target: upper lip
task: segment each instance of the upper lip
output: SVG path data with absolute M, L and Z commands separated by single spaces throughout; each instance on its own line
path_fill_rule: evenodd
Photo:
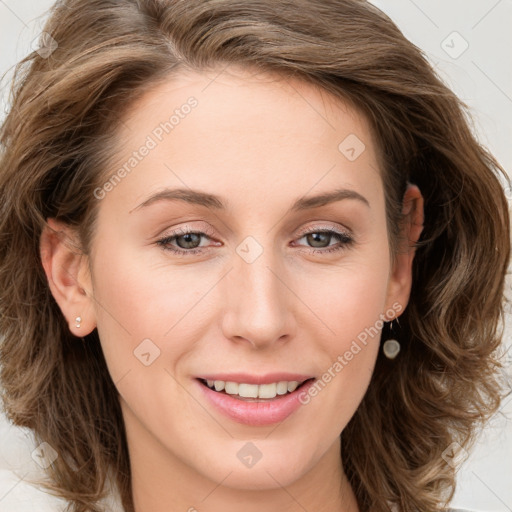
M 261 385 L 262 384 L 268 384 L 283 381 L 297 381 L 301 383 L 314 377 L 309 375 L 281 372 L 277 372 L 275 373 L 269 373 L 262 375 L 239 373 L 220 373 L 203 375 L 196 377 L 199 379 L 240 383 L 255 384 Z

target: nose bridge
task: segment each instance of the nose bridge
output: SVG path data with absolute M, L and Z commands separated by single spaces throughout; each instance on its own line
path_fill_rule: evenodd
M 265 246 L 252 237 L 247 237 L 236 249 L 233 268 L 229 274 L 226 285 L 228 299 L 224 322 L 225 335 L 229 338 L 234 339 L 244 338 L 256 346 L 262 346 L 273 343 L 285 335 L 291 335 L 291 313 L 290 293 L 285 284 L 284 267 L 280 264 L 278 255 L 269 241 L 271 237 L 269 234 L 266 238 L 268 245 Z

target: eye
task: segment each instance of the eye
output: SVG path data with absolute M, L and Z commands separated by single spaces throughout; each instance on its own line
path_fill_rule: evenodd
M 174 254 L 183 255 L 192 255 L 197 254 L 210 249 L 200 245 L 202 237 L 210 239 L 211 232 L 192 231 L 187 228 L 176 231 L 155 242 L 165 250 L 173 252 Z M 178 247 L 172 245 L 173 242 L 177 243 Z
M 181 256 L 195 255 L 201 253 L 211 250 L 212 246 L 207 246 L 201 245 L 202 239 L 210 239 L 213 234 L 209 231 L 206 232 L 190 230 L 187 228 L 173 232 L 155 242 L 165 250 Z M 299 240 L 305 238 L 314 250 L 306 252 L 321 253 L 330 253 L 342 250 L 354 243 L 354 240 L 350 234 L 345 232 L 340 232 L 330 229 L 317 229 L 303 233 Z M 330 245 L 328 242 L 333 239 L 339 242 L 335 245 Z
M 320 253 L 330 253 L 342 250 L 354 243 L 354 240 L 350 234 L 345 232 L 340 232 L 330 229 L 321 230 L 315 229 L 302 234 L 301 238 L 299 240 L 304 238 L 315 250 L 307 252 Z M 329 245 L 328 242 L 333 239 L 337 240 L 339 244 L 333 245 Z

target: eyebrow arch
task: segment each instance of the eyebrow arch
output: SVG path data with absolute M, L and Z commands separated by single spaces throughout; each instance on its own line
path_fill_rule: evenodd
M 167 188 L 152 195 L 128 213 L 148 206 L 158 201 L 165 200 L 171 201 L 176 200 L 183 201 L 187 203 L 203 206 L 217 210 L 225 210 L 226 206 L 221 197 L 216 195 L 195 190 L 189 189 L 169 189 Z M 356 191 L 349 189 L 335 189 L 334 191 L 326 192 L 315 196 L 307 197 L 303 197 L 296 200 L 290 209 L 291 213 L 315 208 L 346 199 L 355 199 L 365 204 L 370 207 L 368 200 Z

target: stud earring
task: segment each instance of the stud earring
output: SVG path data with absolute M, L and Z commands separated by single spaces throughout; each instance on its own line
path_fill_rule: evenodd
M 80 328 L 81 324 L 81 320 L 82 320 L 80 316 L 78 316 L 78 318 L 77 316 L 75 320 L 76 322 L 76 328 Z
M 389 359 L 393 359 L 397 356 L 400 351 L 400 344 L 395 338 L 390 338 L 384 342 L 383 347 L 383 352 L 385 356 Z M 390 326 L 390 333 L 392 330 L 392 320 Z

